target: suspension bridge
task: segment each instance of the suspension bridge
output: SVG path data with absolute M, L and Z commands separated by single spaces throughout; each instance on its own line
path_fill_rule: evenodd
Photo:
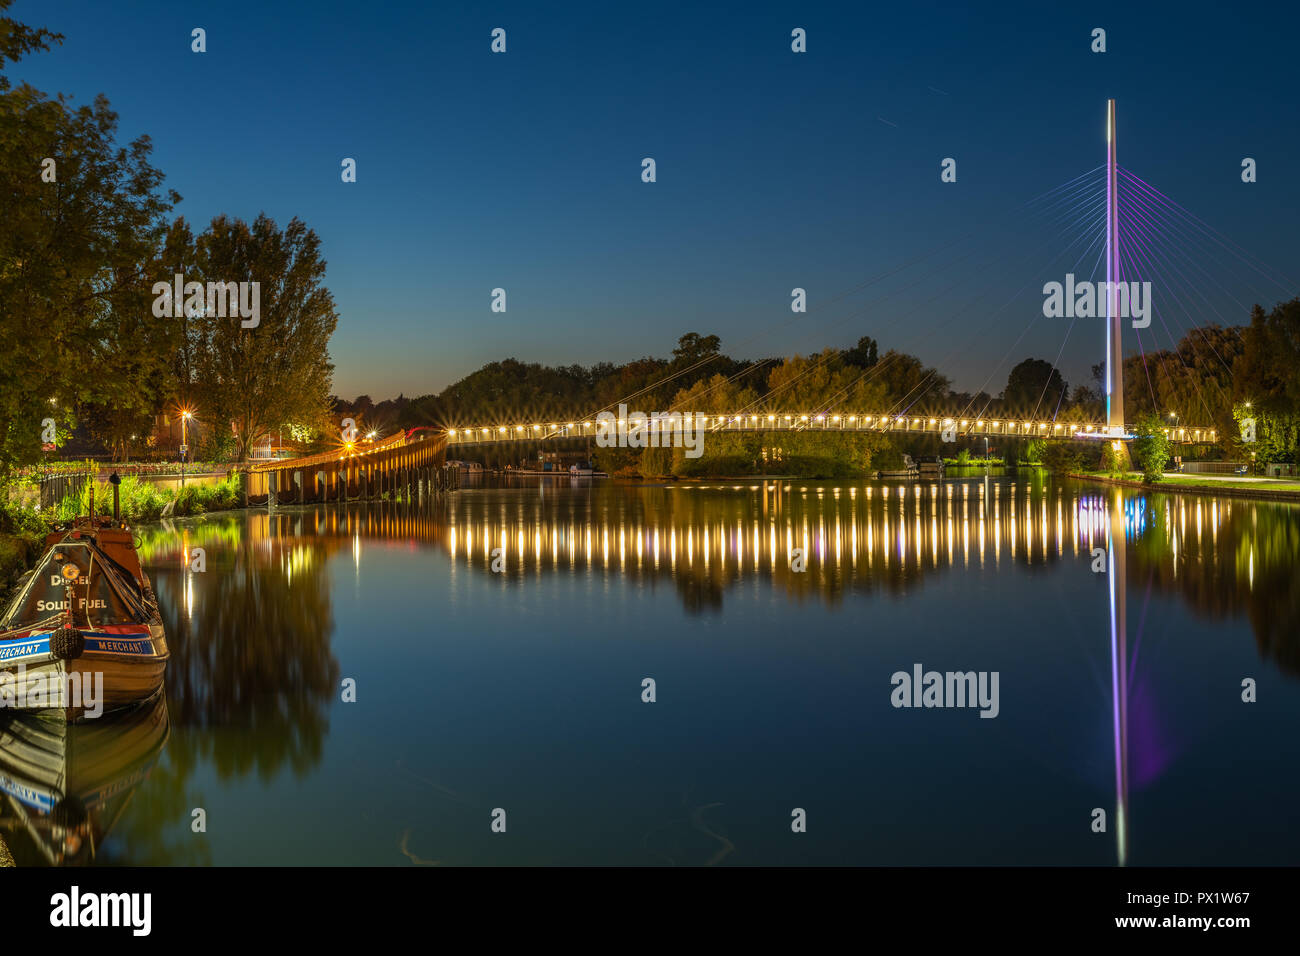
M 1105 329 L 1098 400 L 1091 415 L 1082 406 L 1063 409 L 1064 387 L 1051 399 L 1045 382 L 1036 407 L 1024 414 L 996 406 L 983 390 L 963 407 L 944 408 L 929 389 L 939 375 L 933 368 L 903 394 L 864 390 L 887 371 L 893 352 L 829 395 L 804 404 L 792 396 L 826 366 L 826 354 L 746 403 L 730 409 L 714 395 L 709 412 L 675 407 L 664 413 L 623 415 L 624 403 L 701 368 L 719 356 L 711 354 L 622 399 L 617 419 L 606 409 L 564 420 L 521 412 L 508 419 L 403 433 L 365 448 L 349 446 L 326 455 L 258 466 L 268 484 L 263 493 L 313 501 L 440 488 L 437 473 L 450 448 L 586 439 L 626 447 L 657 447 L 667 431 L 687 427 L 704 434 L 734 432 L 935 435 L 946 442 L 980 438 L 1111 441 L 1118 450 L 1135 436 L 1137 424 L 1125 418 L 1125 338 L 1135 339 L 1145 381 L 1129 384 L 1151 394 L 1136 396 L 1129 406 L 1162 410 L 1174 395 L 1189 424 L 1176 417 L 1162 430 L 1171 443 L 1191 446 L 1217 443 L 1233 404 L 1223 384 L 1231 382 L 1231 367 L 1192 316 L 1212 309 L 1228 330 L 1240 327 L 1219 314 L 1205 288 L 1216 280 L 1192 257 L 1213 243 L 1294 296 L 1294 285 L 1261 265 L 1153 187 L 1118 165 L 1116 103 L 1109 99 L 1106 114 L 1106 163 L 1017 208 L 1053 230 L 1066 226 L 1053 240 L 1078 234 L 1063 250 L 1046 241 L 1053 262 L 1080 252 L 1066 288 L 1073 289 L 1076 270 L 1098 291 L 1088 308 L 1065 313 L 1071 318 L 1051 370 L 1057 370 L 1078 317 L 1101 319 Z M 1162 302 L 1146 301 L 1147 317 L 1129 332 L 1131 280 L 1140 277 L 1144 286 L 1157 279 Z M 1226 374 L 1207 380 L 1189 367 L 1186 342 L 1202 348 L 1197 334 Z M 1012 342 L 984 384 L 990 383 L 1048 306 L 1036 307 L 1028 327 L 1015 338 L 999 327 L 993 336 Z M 775 361 L 768 359 L 691 392 L 693 403 Z M 951 341 L 952 356 L 961 355 L 979 334 L 974 323 L 965 323 L 970 339 L 943 336 L 944 329 L 926 329 L 933 341 Z M 938 249 L 867 281 L 831 300 L 831 304 L 934 256 Z M 1152 350 L 1141 334 L 1153 316 L 1167 337 L 1172 348 Z M 985 319 L 996 319 L 1033 283 L 1029 279 Z M 970 238 L 977 253 L 987 244 L 981 226 L 962 239 L 948 242 L 940 250 Z M 945 328 L 962 319 L 975 302 L 964 302 L 945 316 Z M 924 276 L 904 288 L 939 284 Z M 924 304 L 960 285 L 955 281 Z M 1013 275 L 1033 275 L 1015 264 Z M 983 270 L 1003 265 L 996 256 Z
M 952 439 L 991 436 L 1054 439 L 1104 439 L 1115 435 L 1115 426 L 1099 421 L 1083 423 L 1000 419 L 963 419 L 883 414 L 872 415 L 809 413 L 723 414 L 682 412 L 677 419 L 631 417 L 609 421 L 591 420 L 563 423 L 511 423 L 446 430 L 448 446 L 460 446 L 570 438 L 621 438 L 624 445 L 629 434 L 643 428 L 652 443 L 655 435 L 667 436 L 679 420 L 707 432 L 795 432 L 836 433 L 893 432 L 931 434 Z M 1214 443 L 1218 438 L 1215 428 L 1171 427 L 1164 429 L 1171 442 L 1186 444 Z M 1117 438 L 1131 438 L 1121 421 Z

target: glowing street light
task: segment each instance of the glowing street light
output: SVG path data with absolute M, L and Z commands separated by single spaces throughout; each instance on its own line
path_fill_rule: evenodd
M 186 472 L 186 466 L 188 455 L 188 423 L 193 417 L 193 412 L 189 409 L 181 409 L 182 424 L 181 463 L 181 488 L 185 488 Z

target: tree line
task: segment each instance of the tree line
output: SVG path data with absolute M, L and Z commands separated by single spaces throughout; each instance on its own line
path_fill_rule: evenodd
M 317 235 L 297 218 L 282 228 L 263 214 L 250 222 L 221 214 L 199 231 L 173 214 L 181 195 L 163 188 L 164 175 L 152 163 L 149 136 L 118 142 L 118 118 L 103 95 L 82 106 L 9 79 L 5 71 L 17 60 L 60 44 L 63 36 L 4 17 L 13 0 L 0 0 L 0 174 L 4 198 L 0 251 L 0 477 L 41 458 L 42 450 L 64 442 L 76 427 L 119 456 L 142 452 L 157 415 L 189 409 L 216 446 L 209 452 L 242 460 L 257 441 L 285 425 L 319 430 L 328 418 L 332 369 L 327 344 L 338 322 Z M 184 283 L 257 282 L 260 292 L 260 323 L 253 329 L 211 307 L 204 296 L 187 297 L 181 314 L 157 314 L 158 286 L 179 275 Z
M 718 336 L 690 332 L 680 338 L 670 357 L 644 357 L 630 362 L 552 367 L 511 358 L 489 364 L 435 394 L 376 405 L 365 395 L 354 405 L 337 399 L 337 409 L 355 412 L 382 407 L 381 427 L 431 425 L 437 427 L 584 420 L 625 400 L 629 411 L 694 411 L 709 414 L 811 412 L 1038 420 L 1052 422 L 1099 422 L 1105 420 L 1103 365 L 1094 366 L 1092 381 L 1071 386 L 1051 361 L 1030 357 L 1013 367 L 998 394 L 957 392 L 946 375 L 911 354 L 884 349 L 869 335 L 849 349 L 827 349 L 812 355 L 749 360 L 725 355 Z M 1125 420 L 1149 439 L 1137 452 L 1153 461 L 1170 450 L 1159 438 L 1165 429 L 1184 426 L 1216 429 L 1217 441 L 1204 454 L 1256 461 L 1295 461 L 1300 398 L 1300 299 L 1265 311 L 1256 305 L 1248 326 L 1226 328 L 1214 323 L 1191 329 L 1173 349 L 1130 355 L 1124 366 Z M 599 451 L 605 467 L 649 474 L 742 473 L 772 466 L 774 454 L 783 470 L 806 469 L 809 474 L 856 474 L 897 461 L 900 449 L 886 435 L 866 434 L 829 439 L 814 432 L 771 437 L 726 432 L 709 435 L 704 458 L 693 461 L 660 449 Z M 1046 460 L 1046 449 L 997 438 L 1010 460 Z M 476 450 L 498 465 L 512 462 L 532 449 L 515 445 Z M 1243 442 L 1241 421 L 1254 416 L 1257 441 Z M 1062 467 L 1082 467 L 1080 449 L 1065 450 Z M 908 447 L 918 448 L 917 436 L 908 436 Z

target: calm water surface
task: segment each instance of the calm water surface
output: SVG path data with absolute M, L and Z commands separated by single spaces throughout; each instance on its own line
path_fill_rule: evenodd
M 143 559 L 162 603 L 172 650 L 162 714 L 76 745 L 95 757 L 68 782 L 89 822 L 76 853 L 51 851 L 52 830 L 30 807 L 7 832 L 20 864 L 66 859 L 135 864 L 1293 864 L 1300 860 L 1300 830 L 1292 822 L 1300 775 L 1300 508 L 1270 503 L 1124 491 L 1043 479 L 1006 478 L 911 485 L 801 481 L 659 486 L 548 479 L 466 489 L 428 505 L 352 504 L 211 516 L 140 529 Z M 999 715 L 982 720 L 977 709 L 893 708 L 891 674 L 924 670 L 999 672 Z M 186 572 L 184 554 L 203 547 L 206 571 Z M 792 809 L 807 810 L 807 833 L 791 833 Z M 506 810 L 506 833 L 491 832 L 493 809 Z M 1092 832 L 1094 807 L 1106 811 L 1107 832 Z M 806 571 L 791 571 L 790 549 L 803 549 Z M 206 833 L 191 831 L 194 808 L 206 811 Z M 641 701 L 645 677 L 656 681 L 656 702 Z M 1255 681 L 1257 702 L 1242 702 L 1244 679 Z M 355 703 L 341 700 L 345 680 L 355 681 Z

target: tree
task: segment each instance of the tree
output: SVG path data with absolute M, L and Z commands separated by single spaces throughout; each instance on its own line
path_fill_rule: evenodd
M 1053 417 L 1068 391 L 1068 385 L 1055 367 L 1045 360 L 1030 358 L 1019 363 L 1011 370 L 1003 396 L 1006 414 L 1030 417 Z
M 871 336 L 862 336 L 855 347 L 844 351 L 843 358 L 845 363 L 863 369 L 873 368 L 878 363 L 878 343 Z
M 1166 432 L 1166 426 L 1159 416 L 1149 412 L 1134 424 L 1133 459 L 1143 473 L 1144 478 L 1148 483 L 1161 480 L 1170 457 L 1171 442 Z
M 1105 412 L 1104 402 L 1101 398 L 1097 390 L 1088 386 L 1080 385 L 1074 388 L 1070 396 L 1068 406 L 1059 417 L 1068 422 L 1094 422 L 1103 419 Z
M 691 332 L 683 335 L 679 339 L 677 347 L 673 349 L 674 363 L 681 365 L 690 365 L 703 359 L 717 355 L 720 350 L 720 339 L 717 335 L 701 336 L 697 333 Z
M 263 213 L 251 224 L 219 215 L 196 241 L 194 253 L 195 274 L 185 276 L 187 281 L 260 283 L 259 324 L 245 329 L 239 317 L 221 317 L 205 311 L 188 320 L 194 341 L 196 415 L 218 429 L 228 422 L 235 436 L 237 459 L 245 461 L 252 446 L 284 424 L 319 421 L 328 411 L 332 370 L 327 344 L 338 322 L 332 295 L 323 284 L 326 264 L 320 255 L 320 238 L 301 221 L 294 218 L 283 231 Z
M 0 16 L 0 69 L 3 69 L 7 62 L 13 62 L 32 52 L 48 50 L 51 43 L 62 44 L 63 36 L 42 28 L 31 28 L 8 17 Z M 0 74 L 0 93 L 10 89 L 10 84 L 4 76 Z M 0 0 L 0 14 L 12 7 L 13 0 Z
M 115 140 L 117 118 L 101 95 L 91 105 L 74 108 L 61 96 L 53 100 L 24 83 L 15 88 L 0 74 L 0 177 L 4 196 L 0 254 L 0 370 L 0 472 L 39 456 L 45 419 L 67 424 L 78 407 L 85 407 L 110 441 L 139 427 L 156 404 L 159 371 L 153 350 L 164 346 L 172 332 L 170 319 L 154 319 L 147 307 L 150 276 L 166 226 L 165 215 L 180 196 L 159 194 L 163 175 L 148 163 L 152 145 L 146 136 L 120 147 Z M 0 16 L 0 67 L 62 38 Z M 0 13 L 12 4 L 0 0 Z
M 737 475 L 754 472 L 760 458 L 762 437 L 755 432 L 735 432 L 706 426 L 700 436 L 700 457 L 688 458 L 683 450 L 674 448 L 672 471 L 677 476 L 693 476 L 705 474 Z M 757 399 L 753 390 L 721 375 L 716 375 L 679 392 L 673 399 L 673 407 L 691 413 L 703 413 L 713 422 L 715 416 L 726 415 L 748 407 Z M 649 470 L 657 465 L 658 460 L 651 449 L 644 449 L 642 456 L 644 467 Z
M 880 360 L 872 372 L 883 386 L 889 401 L 895 406 L 894 412 L 904 409 L 921 413 L 945 410 L 951 382 L 932 368 L 925 367 L 920 358 L 890 349 Z
M 1241 351 L 1233 365 L 1234 393 L 1236 400 L 1234 420 L 1225 436 L 1229 446 L 1240 443 L 1240 434 L 1236 422 L 1248 417 L 1255 420 L 1257 444 L 1251 448 L 1258 461 L 1296 461 L 1300 453 L 1300 297 L 1277 305 L 1267 314 L 1257 304 L 1252 311 L 1251 324 L 1243 331 Z

